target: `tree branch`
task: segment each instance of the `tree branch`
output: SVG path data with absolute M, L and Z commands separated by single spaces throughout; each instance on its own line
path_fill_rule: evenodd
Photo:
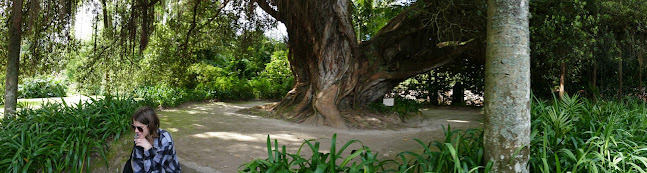
M 445 64 L 468 50 L 478 47 L 482 42 L 478 41 L 481 36 L 477 34 L 461 35 L 453 40 L 452 37 L 442 38 L 438 36 L 442 30 L 453 29 L 435 25 L 428 25 L 428 20 L 441 20 L 418 14 L 422 11 L 425 12 L 433 11 L 436 9 L 427 9 L 429 5 L 424 1 L 418 1 L 422 4 L 415 4 L 392 19 L 371 39 L 360 44 L 360 50 L 369 62 L 378 66 L 385 67 L 380 73 L 385 73 L 386 79 L 403 80 L 413 75 L 425 72 Z M 478 23 L 468 23 L 459 23 L 458 25 L 474 26 L 478 27 Z M 450 16 L 457 12 L 448 11 L 444 16 Z M 449 40 L 439 40 L 441 39 L 451 39 Z
M 185 49 L 188 47 L 188 43 L 190 39 L 192 31 L 194 30 L 197 24 L 196 25 L 197 15 L 197 11 L 200 4 L 201 0 L 197 0 L 195 3 L 193 10 L 193 17 L 190 28 L 189 29 L 187 32 L 185 41 L 184 42 L 182 45 L 183 45 L 183 49 Z
M 267 13 L 274 18 L 279 21 L 282 21 L 278 12 L 279 11 L 274 10 L 267 1 L 268 0 L 251 0 L 250 3 L 251 4 L 253 4 L 255 2 Z
M 193 30 L 199 31 L 207 25 L 209 24 L 219 16 L 222 10 L 229 2 L 229 0 L 224 0 L 221 4 L 216 13 L 205 23 L 196 28 L 197 22 L 197 10 L 200 3 L 199 4 L 200 0 L 194 7 L 194 11 L 193 20 L 190 29 L 187 31 L 186 38 L 183 44 L 180 45 L 184 51 L 187 47 L 188 49 L 188 43 L 190 39 L 190 38 L 193 34 L 192 35 Z

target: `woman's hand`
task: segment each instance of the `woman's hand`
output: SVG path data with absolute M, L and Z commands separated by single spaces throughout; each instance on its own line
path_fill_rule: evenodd
M 144 137 L 142 136 L 144 135 L 139 135 L 137 139 L 136 137 L 134 140 L 136 146 L 138 146 L 143 147 L 145 151 L 146 151 L 153 147 L 152 146 L 148 140 Z

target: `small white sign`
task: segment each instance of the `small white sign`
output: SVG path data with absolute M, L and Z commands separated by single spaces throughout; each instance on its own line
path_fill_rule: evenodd
M 384 98 L 383 100 L 383 104 L 386 106 L 393 106 L 394 104 L 394 98 Z

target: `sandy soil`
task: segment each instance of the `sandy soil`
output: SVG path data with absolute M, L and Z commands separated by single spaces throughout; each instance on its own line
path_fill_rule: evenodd
M 238 110 L 268 103 L 269 102 L 253 102 L 227 103 L 218 102 L 214 103 L 206 103 L 190 104 L 179 108 L 159 111 L 162 124 L 161 128 L 170 131 L 175 142 L 178 156 L 182 165 L 183 172 L 221 172 L 228 173 L 237 172 L 238 167 L 244 163 L 254 159 L 267 158 L 266 139 L 269 134 L 272 140 L 277 139 L 280 145 L 286 145 L 288 152 L 294 153 L 306 139 L 320 139 L 322 152 L 327 152 L 329 148 L 331 137 L 337 133 L 337 144 L 338 148 L 347 142 L 354 139 L 362 141 L 364 145 L 370 147 L 374 152 L 378 152 L 379 158 L 393 158 L 402 151 L 410 151 L 419 152 L 423 148 L 413 139 L 417 138 L 425 142 L 440 140 L 444 137 L 442 125 L 451 125 L 452 129 L 462 129 L 482 127 L 481 121 L 483 117 L 479 109 L 460 109 L 434 108 L 422 110 L 422 118 L 417 121 L 406 123 L 405 127 L 388 130 L 336 129 L 328 127 L 317 127 L 307 126 L 281 120 L 263 118 L 258 116 L 236 113 Z M 130 149 L 126 139 L 118 141 L 120 147 L 114 148 L 122 151 L 110 156 L 112 171 L 108 171 L 102 168 L 96 169 L 92 172 L 113 172 L 118 170 L 127 157 Z M 355 143 L 344 152 L 348 154 L 352 149 L 359 148 L 361 144 Z M 310 153 L 301 153 L 305 156 Z

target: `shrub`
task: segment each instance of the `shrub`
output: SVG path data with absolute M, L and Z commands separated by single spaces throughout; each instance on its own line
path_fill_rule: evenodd
M 271 57 L 270 63 L 267 63 L 264 70 L 259 74 L 259 77 L 252 80 L 252 85 L 256 92 L 256 97 L 263 99 L 281 99 L 286 93 L 292 89 L 294 82 L 294 77 L 290 69 L 289 63 L 287 59 L 287 51 L 276 51 Z
M 380 160 L 377 153 L 372 152 L 371 149 L 365 146 L 359 140 L 352 140 L 343 145 L 337 152 L 336 139 L 336 133 L 332 136 L 330 153 L 321 153 L 319 149 L 319 142 L 311 143 L 315 140 L 306 140 L 297 151 L 296 154 L 287 153 L 284 145 L 279 152 L 277 139 L 274 142 L 274 150 L 272 147 L 270 137 L 267 138 L 267 143 L 268 159 L 256 159 L 244 164 L 239 167 L 239 172 L 347 172 L 351 173 L 360 172 L 450 172 L 489 172 L 492 164 L 490 161 L 483 165 L 483 131 L 476 129 L 471 129 L 466 131 L 456 130 L 452 131 L 450 126 L 445 131 L 446 139 L 442 142 L 435 141 L 433 145 L 437 150 L 431 150 L 432 143 L 426 144 L 416 138 L 416 141 L 424 147 L 424 152 L 420 154 L 411 152 L 404 152 L 397 154 L 401 161 L 387 160 Z M 352 143 L 360 143 L 362 146 L 348 153 L 344 154 L 344 152 Z M 311 151 L 312 156 L 305 158 L 300 154 L 306 144 Z M 359 158 L 359 163 L 353 158 Z M 411 156 L 414 158 L 408 158 L 405 156 Z
M 138 106 L 134 99 L 130 98 L 106 97 L 105 99 L 88 101 L 73 105 L 54 103 L 47 103 L 38 109 L 23 109 L 17 112 L 17 116 L 13 119 L 5 120 L 0 127 L 0 162 L 0 170 L 7 172 L 87 172 L 92 153 L 99 153 L 107 163 L 105 156 L 106 141 L 119 139 L 129 128 L 131 115 Z
M 166 85 L 157 85 L 155 86 L 141 87 L 135 90 L 134 96 L 144 98 L 146 104 L 150 106 L 157 107 L 157 106 L 166 107 L 175 107 L 183 103 L 191 101 L 196 101 L 208 99 L 208 95 L 204 92 L 190 89 L 175 87 L 170 87 Z
M 204 83 L 215 80 L 217 78 L 224 75 L 225 72 L 224 72 L 222 68 L 213 66 L 204 62 L 200 62 L 202 63 L 196 63 L 192 65 L 188 68 L 188 73 L 191 74 L 195 75 L 195 76 L 197 83 Z
M 292 89 L 292 82 L 293 84 L 292 78 L 286 80 L 289 80 L 276 83 L 278 82 L 273 82 L 273 81 L 267 78 L 259 78 L 261 77 L 250 80 L 250 84 L 254 91 L 254 95 L 256 98 L 263 99 L 281 99 L 288 91 Z
M 466 131 L 458 130 L 451 130 L 451 126 L 448 126 L 446 130 L 443 126 L 445 136 L 445 140 L 441 142 L 435 141 L 425 144 L 420 139 L 415 139 L 425 150 L 420 154 L 406 151 L 398 154 L 401 159 L 398 163 L 398 172 L 481 172 L 479 171 L 489 172 L 492 165 L 492 161 L 485 162 L 483 159 L 484 150 L 483 141 L 483 129 L 470 129 Z M 408 158 L 404 156 L 411 156 L 414 158 Z M 435 151 L 431 146 L 435 147 Z
M 63 80 L 59 80 L 46 76 L 41 76 L 37 77 L 24 79 L 22 83 L 18 88 L 18 98 L 36 98 L 57 97 L 62 97 L 66 96 L 67 89 L 67 83 Z
M 274 140 L 274 150 L 272 150 L 272 145 L 269 134 L 267 138 L 267 143 L 268 159 L 256 159 L 244 164 L 239 167 L 239 172 L 353 172 L 375 172 L 379 169 L 383 169 L 385 162 L 380 162 L 377 158 L 377 153 L 373 153 L 370 149 L 357 140 L 351 140 L 337 150 L 336 141 L 336 134 L 334 134 L 331 141 L 330 153 L 321 153 L 319 149 L 320 143 L 313 140 L 306 140 L 298 150 L 296 154 L 291 154 L 286 152 L 286 147 L 284 144 L 280 152 L 277 140 Z M 344 157 L 343 153 L 352 143 L 360 143 L 362 146 L 356 150 L 353 150 L 348 156 Z M 301 157 L 300 153 L 305 145 L 311 150 L 312 156 L 308 158 Z M 349 163 L 358 156 L 362 161 L 361 163 Z M 339 160 L 343 161 L 340 163 L 336 162 Z
M 624 101 L 601 101 L 593 103 L 576 95 L 572 97 L 566 96 L 560 100 L 554 98 L 551 103 L 535 99 L 531 107 L 532 119 L 531 149 L 530 166 L 531 172 L 581 172 L 585 171 L 598 172 L 644 172 L 647 167 L 647 120 L 647 106 L 644 102 L 632 100 Z
M 200 90 L 201 92 L 208 93 L 208 98 L 215 98 L 223 100 L 246 100 L 254 98 L 254 91 L 250 84 L 249 80 L 243 79 L 239 79 L 238 77 L 230 76 L 225 77 L 220 77 L 213 81 L 205 83 L 199 83 L 195 90 Z

